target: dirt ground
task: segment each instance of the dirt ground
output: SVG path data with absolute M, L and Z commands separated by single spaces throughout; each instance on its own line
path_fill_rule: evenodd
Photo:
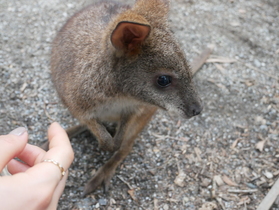
M 88 131 L 72 139 L 75 155 L 75 160 L 71 167 L 67 185 L 59 203 L 59 209 L 81 210 L 86 209 L 130 210 L 135 209 L 153 209 L 157 210 L 180 209 L 193 210 L 232 209 L 255 210 L 279 176 L 279 44 L 279 0 L 228 1 L 214 0 L 178 0 L 171 3 L 170 24 L 190 61 L 209 44 L 213 44 L 215 48 L 209 60 L 195 76 L 196 85 L 204 103 L 204 109 L 201 115 L 189 120 L 180 119 L 160 110 L 139 137 L 132 152 L 121 165 L 112 180 L 109 194 L 104 194 L 101 188 L 85 198 L 81 197 L 83 187 L 95 171 L 109 158 L 111 154 L 100 151 L 96 142 Z M 56 33 L 70 15 L 91 2 L 84 0 L 0 0 L 0 133 L 4 134 L 19 126 L 28 127 L 31 143 L 39 145 L 46 137 L 46 129 L 53 120 L 58 121 L 66 128 L 77 123 L 61 104 L 50 81 L 49 66 L 51 43 Z M 275 201 L 271 210 L 279 209 L 279 201 Z

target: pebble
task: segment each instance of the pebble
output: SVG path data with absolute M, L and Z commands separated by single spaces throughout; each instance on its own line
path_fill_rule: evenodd
M 255 66 L 257 67 L 261 67 L 261 62 L 259 60 L 255 59 L 254 62 Z
M 163 209 L 165 210 L 169 210 L 169 206 L 166 204 L 164 204 Z
M 272 179 L 273 178 L 273 174 L 272 173 L 268 171 L 264 171 L 263 173 L 268 179 Z
M 260 128 L 262 130 L 267 131 L 268 129 L 267 125 L 261 125 Z
M 245 183 L 247 186 L 248 187 L 252 189 L 256 189 L 257 187 L 257 186 L 251 183 Z
M 101 198 L 100 198 L 98 202 L 101 206 L 106 206 L 107 204 L 107 199 Z

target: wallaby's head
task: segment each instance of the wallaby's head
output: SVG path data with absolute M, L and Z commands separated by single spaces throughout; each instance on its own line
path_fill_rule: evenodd
M 114 72 L 117 79 L 116 83 L 120 91 L 129 96 L 140 100 L 144 102 L 158 106 L 166 110 L 173 110 L 185 117 L 189 118 L 200 113 L 202 109 L 201 101 L 195 89 L 193 84 L 191 71 L 184 54 L 179 45 L 176 41 L 169 27 L 167 19 L 169 7 L 169 0 L 137 0 L 134 6 L 130 9 L 117 16 L 110 26 L 110 35 L 109 40 L 114 58 Z

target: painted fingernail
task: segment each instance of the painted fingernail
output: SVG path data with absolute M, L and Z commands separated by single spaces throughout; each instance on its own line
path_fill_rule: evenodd
M 21 136 L 22 135 L 27 131 L 26 128 L 22 127 L 20 127 L 15 129 L 8 134 L 10 134 L 18 136 Z

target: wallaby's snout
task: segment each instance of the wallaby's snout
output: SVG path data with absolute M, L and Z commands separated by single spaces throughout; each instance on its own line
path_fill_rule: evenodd
M 192 114 L 192 116 L 195 116 L 200 114 L 203 109 L 203 106 L 201 100 L 198 100 L 200 101 L 191 104 L 190 107 L 190 111 Z
M 202 112 L 203 108 L 203 105 L 201 100 L 198 96 L 196 97 L 190 101 L 187 101 L 183 106 L 178 108 L 178 110 L 180 113 L 181 115 L 181 111 L 183 112 L 182 114 L 185 118 L 189 118 L 188 119 L 198 115 Z

